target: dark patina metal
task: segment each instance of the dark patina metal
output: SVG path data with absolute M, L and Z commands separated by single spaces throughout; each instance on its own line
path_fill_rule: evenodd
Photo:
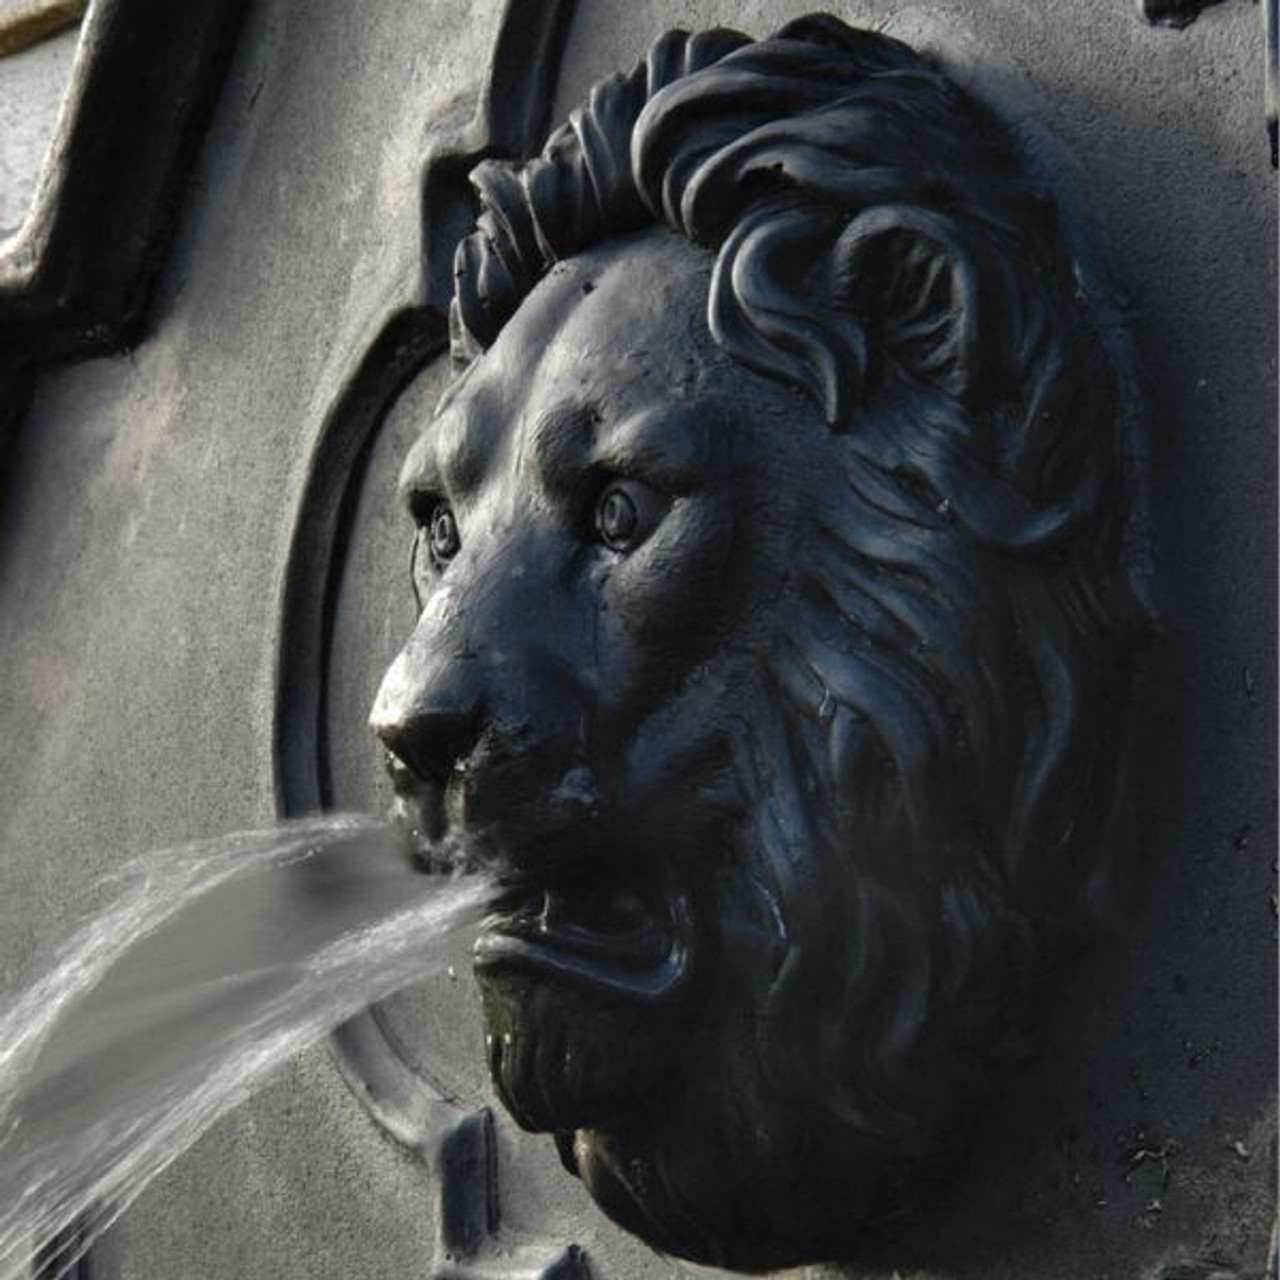
M 476 952 L 492 1080 L 521 1126 L 554 1134 L 564 1161 L 612 1218 L 663 1251 L 744 1270 L 845 1257 L 911 1262 L 910 1231 L 953 1179 L 1010 1068 L 1032 1052 L 1051 986 L 1121 899 L 1129 871 L 1111 836 L 1128 737 L 1126 706 L 1149 625 L 1143 549 L 1134 534 L 1139 450 L 1128 376 L 1046 183 L 999 120 L 903 43 L 816 16 L 757 43 L 729 30 L 667 34 L 631 73 L 602 82 L 532 162 L 484 162 L 472 174 L 483 212 L 456 259 L 451 331 L 460 376 L 405 465 L 402 488 L 418 527 L 413 566 L 421 620 L 384 682 L 373 715 L 415 827 L 493 874 L 499 898 Z

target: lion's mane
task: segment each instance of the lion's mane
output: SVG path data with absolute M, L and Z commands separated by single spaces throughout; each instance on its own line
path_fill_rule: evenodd
M 844 470 L 814 502 L 809 541 L 796 552 L 794 612 L 761 667 L 775 694 L 733 748 L 753 805 L 749 882 L 773 937 L 768 954 L 742 961 L 753 1009 L 749 1054 L 727 1057 L 710 1088 L 735 1101 L 707 1150 L 769 1183 L 748 1207 L 691 1212 L 715 1173 L 669 1143 L 640 1209 L 605 1205 L 635 1229 L 705 1261 L 793 1262 L 847 1245 L 852 1204 L 889 1210 L 925 1167 L 945 1166 L 967 1140 L 967 1107 L 999 1061 L 1023 1052 L 1036 990 L 1111 899 L 1118 859 L 1107 837 L 1136 654 L 1150 625 L 1133 531 L 1134 419 L 1105 329 L 1061 234 L 1055 200 L 1006 128 L 923 57 L 895 40 L 811 16 L 758 43 L 730 30 L 665 34 L 631 73 L 602 81 L 530 163 L 484 162 L 472 176 L 482 204 L 477 231 L 459 246 L 451 324 L 455 356 L 464 364 L 490 345 L 524 298 L 557 261 L 641 226 L 666 225 L 716 255 L 707 311 L 713 337 L 743 365 L 805 391 L 840 438 Z

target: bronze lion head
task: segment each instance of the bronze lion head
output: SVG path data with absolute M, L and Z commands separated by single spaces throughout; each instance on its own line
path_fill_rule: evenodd
M 563 1159 L 612 1218 L 665 1252 L 744 1269 L 856 1256 L 879 1232 L 926 1201 L 959 1165 L 1001 1072 L 1032 1042 L 1037 997 L 1091 931 L 1117 870 L 1108 830 L 1125 741 L 1127 692 L 1147 622 L 1132 530 L 1135 443 L 1119 360 L 1066 240 L 1052 193 L 1002 123 L 925 59 L 897 41 L 814 16 L 756 43 L 731 30 L 666 34 L 631 73 L 601 82 L 530 163 L 485 162 L 472 175 L 483 213 L 458 252 L 451 328 L 460 374 L 405 464 L 402 488 L 417 526 L 413 569 L 421 620 L 384 681 L 373 716 L 418 827 L 493 873 L 499 898 L 475 950 L 491 1073 L 502 1100 L 522 1126 L 554 1134 Z

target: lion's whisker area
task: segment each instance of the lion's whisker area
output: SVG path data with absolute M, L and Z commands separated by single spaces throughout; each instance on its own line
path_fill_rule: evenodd
M 340 816 L 306 820 L 161 851 L 133 861 L 115 879 L 113 904 L 88 920 L 53 957 L 48 969 L 0 1010 L 0 1280 L 25 1280 L 37 1258 L 42 1278 L 70 1274 L 77 1259 L 167 1165 L 196 1141 L 215 1121 L 265 1083 L 271 1071 L 367 1005 L 443 967 L 449 943 L 479 920 L 488 891 L 477 879 L 425 875 L 413 866 L 395 829 L 371 819 Z

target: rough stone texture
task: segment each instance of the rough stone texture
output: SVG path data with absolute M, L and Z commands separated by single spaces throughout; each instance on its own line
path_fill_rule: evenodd
M 252 9 L 194 182 L 148 338 L 131 353 L 50 373 L 41 381 L 0 494 L 0 810 L 3 814 L 0 983 L 17 985 L 49 942 L 101 896 L 94 882 L 128 851 L 270 820 L 272 675 L 283 556 L 312 441 L 355 356 L 411 289 L 419 246 L 418 180 L 424 129 L 455 95 L 475 91 L 495 25 L 498 2 L 386 0 L 377 16 L 340 0 L 265 0 Z M 887 0 L 830 4 L 839 15 L 951 51 L 958 72 L 1034 115 L 1079 162 L 1127 288 L 1126 307 L 1150 380 L 1157 536 L 1166 634 L 1143 814 L 1153 893 L 1134 942 L 1136 980 L 1119 1001 L 1099 1000 L 1097 1069 L 1079 1071 L 1048 1115 L 1030 1107 L 1018 1139 L 1044 1147 L 1043 1177 L 993 1256 L 936 1272 L 995 1280 L 1131 1280 L 1173 1265 L 1261 1276 L 1271 1207 L 1274 1074 L 1275 217 L 1263 126 L 1262 35 L 1253 5 L 1219 5 L 1182 33 L 1152 28 L 1114 0 L 943 0 L 907 13 Z M 104 1273 L 138 1280 L 426 1276 L 434 1201 L 420 1169 L 376 1132 L 320 1050 L 314 1050 L 180 1161 L 123 1221 L 100 1259 Z M 386 581 L 347 588 L 339 625 L 341 773 L 352 801 L 376 796 L 376 753 L 353 724 L 403 619 L 396 527 L 378 488 L 430 397 L 393 418 L 367 482 L 357 536 Z M 725 22 L 759 34 L 814 6 L 801 0 L 582 0 L 558 94 L 560 116 L 599 75 L 630 64 L 662 28 Z M 676 1270 L 609 1233 L 550 1158 L 506 1197 L 512 1228 L 573 1229 L 618 1280 Z
M 0 244 L 19 229 L 30 207 L 57 120 L 78 42 L 78 32 L 68 31 L 32 47 L 0 59 Z
M 87 0 L 0 0 L 0 56 L 19 52 L 55 35 L 80 21 L 87 6 Z

